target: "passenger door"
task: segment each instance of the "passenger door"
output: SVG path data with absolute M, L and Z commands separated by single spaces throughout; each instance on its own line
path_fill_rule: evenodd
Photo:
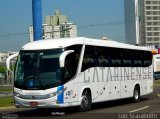
M 77 84 L 79 77 L 77 77 L 77 73 L 79 61 L 82 47 L 82 45 L 72 45 L 74 46 L 70 46 L 65 49 L 66 50 L 73 50 L 75 51 L 71 54 L 70 54 L 66 57 L 65 70 L 66 73 L 65 73 L 64 77 L 66 77 L 67 81 L 65 81 L 69 83 L 66 83 L 66 88 L 67 86 L 66 93 L 64 96 L 64 97 L 67 103 L 71 103 L 75 101 L 77 101 L 77 96 L 78 96 L 77 92 L 78 88 L 77 89 Z

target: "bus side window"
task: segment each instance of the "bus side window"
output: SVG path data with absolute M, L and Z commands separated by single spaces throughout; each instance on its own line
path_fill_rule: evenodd
M 65 67 L 64 72 L 64 78 L 69 80 L 69 79 L 73 78 L 76 73 L 77 66 L 76 65 L 76 59 L 75 61 L 76 56 L 75 53 L 71 53 L 73 54 L 69 54 L 66 58 L 65 61 L 65 65 L 64 69 Z
M 142 59 L 142 54 L 138 51 L 134 52 L 133 51 L 133 56 L 134 58 L 133 63 L 134 67 L 142 67 L 143 66 Z
M 97 54 L 98 62 L 98 66 L 101 67 L 105 67 L 109 66 L 109 62 L 110 64 L 109 59 L 109 53 L 107 49 L 108 48 L 102 47 L 96 47 Z
M 107 67 L 109 64 L 109 59 L 107 57 L 103 56 L 99 56 L 98 60 L 100 68 L 101 67 Z
M 96 61 L 97 63 L 96 59 L 97 61 L 95 53 L 95 47 L 93 46 L 85 46 L 84 57 L 83 56 L 82 70 L 81 69 L 82 72 L 85 71 L 85 70 L 96 66 L 97 65 Z
M 130 50 L 123 50 L 122 53 L 122 64 L 123 66 L 121 67 L 131 67 L 132 65 L 132 54 Z
M 122 53 L 121 49 L 114 48 L 110 48 L 110 55 L 111 63 L 111 67 L 121 67 L 122 65 L 122 55 L 121 51 Z
M 143 52 L 142 61 L 143 59 L 143 66 L 146 67 L 150 66 L 152 63 L 152 55 L 150 51 L 146 52 Z

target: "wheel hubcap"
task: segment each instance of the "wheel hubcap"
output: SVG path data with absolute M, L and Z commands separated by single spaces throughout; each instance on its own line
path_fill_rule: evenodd
M 88 104 L 88 98 L 85 96 L 83 96 L 82 101 L 82 107 L 86 107 Z
M 137 101 L 139 97 L 139 93 L 136 89 L 135 94 L 135 98 Z

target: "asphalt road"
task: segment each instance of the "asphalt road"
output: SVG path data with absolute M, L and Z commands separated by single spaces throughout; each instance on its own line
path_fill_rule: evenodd
M 129 99 L 120 100 L 114 101 L 109 101 L 104 103 L 100 103 L 92 105 L 92 107 L 91 111 L 85 112 L 80 112 L 75 108 L 71 108 L 63 110 L 56 110 L 54 109 L 50 112 L 40 112 L 35 109 L 16 109 L 12 110 L 0 111 L 1 115 L 0 114 L 0 118 L 5 119 L 108 119 L 106 118 L 111 119 L 160 119 L 160 87 L 156 87 L 155 89 L 154 87 L 154 92 L 151 94 L 142 98 L 140 102 L 136 103 L 134 103 Z

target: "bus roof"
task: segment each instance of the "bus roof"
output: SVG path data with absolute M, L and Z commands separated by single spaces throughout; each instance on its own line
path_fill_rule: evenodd
M 144 47 L 137 46 L 121 43 L 114 41 L 110 40 L 106 40 L 94 39 L 82 37 L 79 37 L 75 38 L 64 38 L 56 39 L 40 40 L 32 42 L 31 42 L 27 44 L 22 47 L 22 50 L 44 50 L 48 49 L 63 48 L 73 45 L 83 44 L 97 46 L 111 47 L 122 48 L 129 49 L 140 50 L 144 50 L 151 51 L 148 48 Z

